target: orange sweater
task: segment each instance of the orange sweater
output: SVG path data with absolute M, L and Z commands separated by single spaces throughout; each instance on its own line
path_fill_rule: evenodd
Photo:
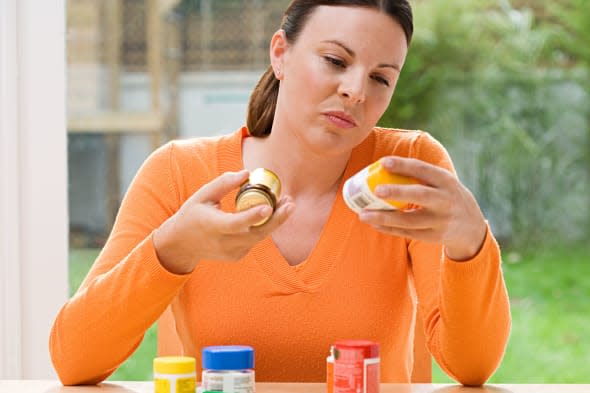
M 200 365 L 200 348 L 208 345 L 243 344 L 255 347 L 257 381 L 325 381 L 325 360 L 331 344 L 338 339 L 372 339 L 380 344 L 382 382 L 409 382 L 413 366 L 412 347 L 416 306 L 421 307 L 429 350 L 438 362 L 452 377 L 465 384 L 482 384 L 497 367 L 502 357 L 510 328 L 509 305 L 501 271 L 499 248 L 489 229 L 481 251 L 470 261 L 459 263 L 445 257 L 441 246 L 382 234 L 359 221 L 356 214 L 347 208 L 339 192 L 317 245 L 307 260 L 296 266 L 289 266 L 270 237 L 259 243 L 239 263 L 201 261 L 190 275 L 175 275 L 164 269 L 157 259 L 152 240 L 152 231 L 177 211 L 185 200 L 205 183 L 224 172 L 242 169 L 241 143 L 245 129 L 227 136 L 172 142 L 159 149 L 148 158 L 133 181 L 124 199 L 110 238 L 78 291 L 60 310 L 50 334 L 50 351 L 55 368 L 63 384 L 93 384 L 107 378 L 138 346 L 146 330 L 171 305 L 184 354 L 194 356 Z M 445 149 L 425 132 L 375 129 L 363 143 L 353 150 L 343 181 L 383 155 L 396 155 L 421 159 L 454 171 Z M 234 210 L 235 191 L 222 200 L 221 209 Z

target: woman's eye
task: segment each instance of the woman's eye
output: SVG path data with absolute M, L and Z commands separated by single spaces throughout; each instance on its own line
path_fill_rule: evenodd
M 340 60 L 340 59 L 329 56 L 325 56 L 324 59 L 328 62 L 335 66 L 340 68 L 344 68 L 345 66 L 345 65 L 344 61 Z
M 378 76 L 373 76 L 372 78 L 379 83 L 384 85 L 388 87 L 390 86 L 390 84 L 388 80 L 382 77 Z

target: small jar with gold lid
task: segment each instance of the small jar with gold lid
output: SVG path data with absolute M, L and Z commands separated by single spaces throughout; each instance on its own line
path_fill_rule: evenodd
M 272 208 L 274 213 L 280 196 L 281 188 L 281 184 L 277 175 L 273 172 L 264 168 L 257 168 L 251 172 L 247 181 L 242 184 L 236 198 L 236 211 L 243 211 L 255 206 L 266 204 Z M 271 215 L 252 225 L 255 226 L 260 226 L 264 224 L 270 219 Z

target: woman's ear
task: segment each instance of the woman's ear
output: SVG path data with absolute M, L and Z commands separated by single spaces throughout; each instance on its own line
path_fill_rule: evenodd
M 270 57 L 271 65 L 273 69 L 276 79 L 282 80 L 284 76 L 284 59 L 288 46 L 286 35 L 284 30 L 280 29 L 273 34 L 270 44 Z

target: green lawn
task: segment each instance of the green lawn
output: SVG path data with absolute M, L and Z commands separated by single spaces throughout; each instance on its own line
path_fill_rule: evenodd
M 511 302 L 512 321 L 512 331 L 505 358 L 490 382 L 497 383 L 590 383 L 590 345 L 589 330 L 590 318 L 590 247 L 575 248 L 523 256 L 508 252 L 504 253 L 504 274 Z M 451 380 L 436 366 L 432 375 L 435 382 L 447 382 Z
M 496 383 L 590 383 L 588 368 L 590 364 L 590 339 L 589 335 L 590 315 L 590 246 L 547 252 L 541 252 L 524 256 L 511 252 L 504 252 L 504 271 L 511 302 L 513 322 L 511 337 L 504 361 L 490 381 Z M 148 331 L 140 347 L 109 379 L 116 380 L 151 380 L 151 362 L 156 353 L 156 329 L 153 325 Z M 74 291 L 80 284 L 98 251 L 93 250 L 71 249 L 70 254 L 70 288 Z M 433 375 L 434 382 L 451 382 L 435 364 Z

